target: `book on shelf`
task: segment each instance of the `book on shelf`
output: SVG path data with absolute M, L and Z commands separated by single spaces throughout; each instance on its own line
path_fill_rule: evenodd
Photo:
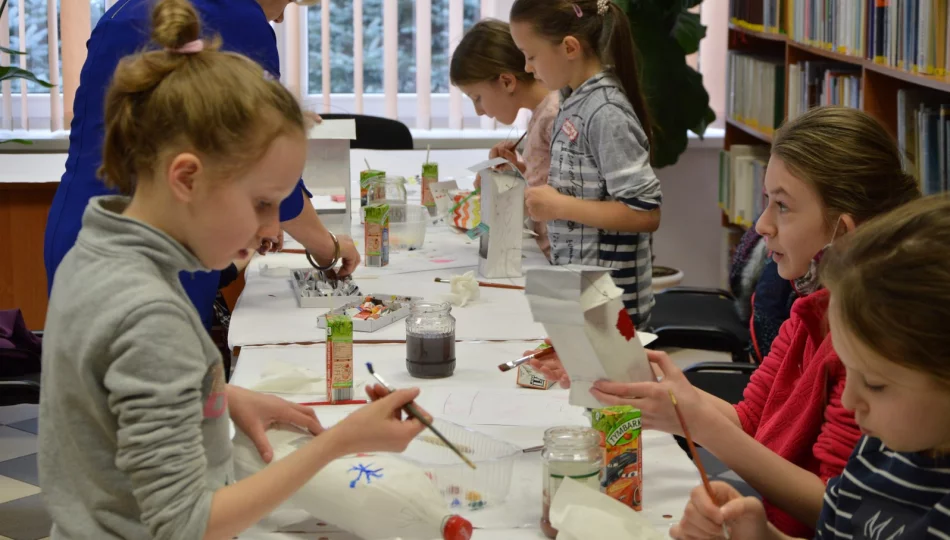
M 732 223 L 747 227 L 752 225 L 764 209 L 764 179 L 769 157 L 770 147 L 766 145 L 732 145 L 729 150 L 722 150 L 720 154 L 719 171 L 719 204 Z
M 785 110 L 785 68 L 783 59 L 773 59 L 730 51 L 727 58 L 727 65 L 730 94 L 727 103 L 727 117 L 770 135 L 781 125 Z
M 922 89 L 900 89 L 897 94 L 897 132 L 899 148 L 904 158 L 905 170 L 916 177 L 924 194 L 932 194 L 946 191 L 950 185 L 950 119 L 950 96 Z
M 860 108 L 862 95 L 861 86 L 861 68 L 850 64 L 826 61 L 807 61 L 797 64 L 789 64 L 788 69 L 788 94 L 788 118 L 792 120 L 814 106 L 837 105 Z
M 792 40 L 815 47 L 861 58 L 870 59 L 877 63 L 916 73 L 941 76 L 950 73 L 950 12 L 946 0 L 786 0 L 789 13 L 789 35 Z
M 733 24 L 755 31 L 773 33 L 784 33 L 787 26 L 788 0 L 730 0 L 730 19 Z

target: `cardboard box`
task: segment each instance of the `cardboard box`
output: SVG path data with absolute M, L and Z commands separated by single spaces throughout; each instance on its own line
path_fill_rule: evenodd
M 306 290 L 305 282 L 307 274 L 314 271 L 312 268 L 304 268 L 291 270 L 291 283 L 294 290 L 297 301 L 298 307 L 305 308 L 333 308 L 359 300 L 365 297 L 350 277 L 340 280 L 341 286 L 347 294 L 339 296 L 328 296 L 316 295 L 314 292 Z
M 601 445 L 605 451 L 605 461 L 601 484 L 603 492 L 637 511 L 642 510 L 642 490 L 643 486 L 642 467 L 643 460 L 642 445 L 641 412 L 637 409 L 627 406 L 616 406 L 591 410 L 591 426 L 601 433 Z
M 318 328 L 327 328 L 327 317 L 341 316 L 345 314 L 346 310 L 357 307 L 363 304 L 363 298 L 370 296 L 379 299 L 397 298 L 401 303 L 401 306 L 399 310 L 392 311 L 376 319 L 365 320 L 357 319 L 352 320 L 354 331 L 370 333 L 375 332 L 393 323 L 406 318 L 410 312 L 410 305 L 412 301 L 422 299 L 418 297 L 407 297 L 399 295 L 383 294 L 367 294 L 357 300 L 352 301 L 333 309 L 327 313 L 318 317 L 317 322 Z
M 556 384 L 556 382 L 547 380 L 542 373 L 536 370 L 528 364 L 521 364 L 517 370 L 517 385 L 522 387 L 543 390 L 547 390 Z

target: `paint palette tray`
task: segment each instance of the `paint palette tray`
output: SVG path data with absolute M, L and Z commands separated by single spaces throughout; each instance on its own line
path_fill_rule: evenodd
M 331 279 L 323 272 L 313 269 L 292 269 L 290 273 L 291 281 L 299 308 L 334 308 L 362 298 L 362 293 L 350 276 L 342 279 Z
M 405 318 L 409 315 L 411 302 L 421 298 L 387 294 L 369 294 L 355 299 L 347 299 L 347 302 L 318 317 L 317 324 L 319 328 L 326 328 L 327 316 L 349 315 L 352 319 L 354 332 L 374 332 Z M 374 302 L 386 307 L 387 311 L 376 318 L 361 318 L 356 316 L 362 306 L 366 304 L 367 298 L 372 298 Z M 334 298 L 339 302 L 341 298 Z
M 437 437 L 429 430 L 424 431 L 412 441 L 404 453 L 399 456 L 421 467 L 437 486 L 448 504 L 455 512 L 474 511 L 501 504 L 508 497 L 515 460 L 524 452 L 520 447 L 439 418 L 434 418 L 433 425 L 477 466 L 474 470 L 467 465 Z

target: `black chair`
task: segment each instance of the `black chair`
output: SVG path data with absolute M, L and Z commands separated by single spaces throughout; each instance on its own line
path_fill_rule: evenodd
M 4 367 L 4 377 L 0 377 L 0 406 L 6 406 L 22 404 L 38 404 L 40 397 L 40 356 L 32 351 L 26 351 L 18 349 L 0 349 L 0 362 Z M 34 332 L 37 336 L 42 336 L 42 332 Z
M 386 118 L 372 116 L 349 114 L 320 114 L 324 120 L 347 119 L 354 119 L 356 123 L 356 140 L 351 142 L 351 148 L 356 149 L 385 150 L 411 150 L 415 147 L 412 135 L 408 127 L 400 121 Z
M 757 365 L 749 363 L 723 362 L 704 362 L 693 365 L 683 371 L 687 380 L 696 388 L 720 398 L 732 404 L 738 404 L 743 398 L 743 393 Z M 689 455 L 688 445 L 683 437 L 675 436 L 676 441 L 683 450 Z
M 663 291 L 655 296 L 656 303 L 652 310 L 650 324 L 658 339 L 651 346 L 660 349 L 673 347 L 727 352 L 731 354 L 734 362 L 749 363 L 751 340 L 749 329 L 739 316 L 735 306 L 735 296 L 724 290 L 687 287 L 677 287 Z

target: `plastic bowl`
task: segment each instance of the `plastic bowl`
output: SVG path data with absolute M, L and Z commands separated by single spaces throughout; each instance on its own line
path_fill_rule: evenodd
M 410 250 L 421 248 L 424 243 L 427 225 L 431 218 L 428 210 L 424 205 L 410 204 L 392 204 L 390 211 L 390 248 L 396 250 L 406 249 Z
M 474 470 L 464 463 L 460 458 L 429 430 L 423 431 L 400 456 L 422 468 L 439 489 L 449 506 L 455 511 L 473 511 L 502 503 L 508 497 L 515 460 L 524 452 L 520 447 L 488 436 L 451 422 L 436 418 L 432 423 L 445 437 L 459 448 L 476 466 Z

